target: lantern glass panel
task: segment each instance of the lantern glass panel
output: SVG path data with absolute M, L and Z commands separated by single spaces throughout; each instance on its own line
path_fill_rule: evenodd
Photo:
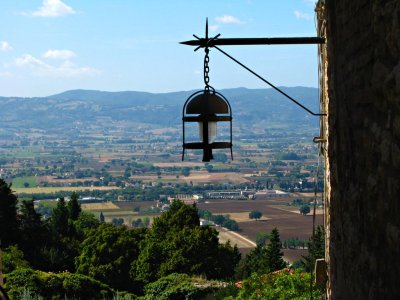
M 208 122 L 208 135 L 209 139 L 208 143 L 212 143 L 215 142 L 217 134 L 217 122 L 216 122 L 210 121 L 212 122 Z M 199 128 L 199 133 L 200 141 L 203 142 L 204 142 L 203 137 L 203 122 L 198 122 Z

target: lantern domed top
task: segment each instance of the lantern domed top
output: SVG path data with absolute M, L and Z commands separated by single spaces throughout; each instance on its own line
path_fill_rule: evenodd
M 204 90 L 203 92 L 198 94 L 193 97 L 186 103 L 185 110 L 186 114 L 230 114 L 230 109 L 229 104 L 225 98 L 221 95 L 215 92 L 211 92 L 208 90 Z

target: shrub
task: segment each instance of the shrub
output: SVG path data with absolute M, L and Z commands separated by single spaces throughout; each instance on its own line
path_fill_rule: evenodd
M 24 294 L 26 299 L 28 293 L 30 296 L 43 297 L 50 300 L 63 299 L 66 297 L 80 299 L 99 299 L 103 298 L 108 299 L 112 298 L 113 294 L 112 290 L 106 285 L 85 275 L 70 273 L 66 272 L 60 273 L 50 273 L 29 269 L 18 269 L 6 275 L 6 283 L 5 287 L 9 294 L 14 299 L 20 299 Z
M 302 206 L 301 206 L 299 210 L 302 215 L 308 215 L 306 214 L 310 213 L 310 206 L 308 205 L 304 205 Z
M 9 273 L 18 268 L 29 268 L 29 264 L 24 258 L 24 254 L 20 249 L 19 251 L 18 246 L 14 245 L 15 246 L 10 246 L 5 249 L 2 254 L 3 255 L 2 260 L 3 258 L 3 272 L 5 273 Z
M 234 300 L 238 294 L 239 293 L 239 289 L 233 284 L 230 284 L 226 286 L 222 288 L 221 288 L 213 295 L 213 299 L 218 300 Z
M 190 277 L 186 274 L 173 273 L 145 286 L 145 300 L 151 300 L 155 299 L 160 300 L 167 300 L 171 299 L 178 300 L 193 300 L 200 299 L 208 293 L 208 289 L 200 288 L 195 286 L 191 281 Z
M 310 274 L 298 271 L 291 272 L 289 271 L 280 271 L 267 274 L 261 275 L 255 273 L 249 278 L 243 281 L 243 286 L 236 299 L 269 299 L 284 300 L 288 299 L 297 300 L 306 300 L 310 298 L 310 292 L 309 288 L 310 280 Z M 322 299 L 322 290 L 314 286 L 313 293 L 313 299 Z

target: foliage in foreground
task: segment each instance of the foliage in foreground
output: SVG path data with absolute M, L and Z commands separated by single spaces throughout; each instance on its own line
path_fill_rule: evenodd
M 191 278 L 187 274 L 183 274 L 173 273 L 145 286 L 145 295 L 142 300 L 154 300 L 152 299 L 165 300 L 174 299 L 191 300 L 202 299 L 209 292 L 211 288 L 203 287 L 203 288 L 195 286 Z
M 256 248 L 252 249 L 250 253 L 241 261 L 236 269 L 236 278 L 246 278 L 255 272 L 259 274 L 263 274 L 283 269 L 288 265 L 283 259 L 283 253 L 281 250 L 281 243 L 278 229 L 274 228 L 268 236 L 270 240 L 267 245 L 261 243 L 257 244 Z
M 308 252 L 307 256 L 303 256 L 304 262 L 303 260 L 303 264 L 305 271 L 309 272 L 314 269 L 314 267 L 316 259 L 324 258 L 325 254 L 325 231 L 323 226 L 319 225 L 316 229 L 314 236 L 311 237 L 308 243 Z
M 79 299 L 112 299 L 113 295 L 112 289 L 106 285 L 85 275 L 71 273 L 67 272 L 57 273 L 48 273 L 36 270 L 20 268 L 6 275 L 6 283 L 5 287 L 9 295 L 14 299 L 21 299 L 28 291 L 31 296 L 35 295 L 36 299 L 39 296 L 48 299 L 58 300 L 59 299 L 64 299 L 65 297 Z
M 144 238 L 146 231 L 142 229 L 129 230 L 124 227 L 117 227 L 112 224 L 105 223 L 89 232 L 86 239 L 81 245 L 82 250 L 79 256 L 75 258 L 77 272 L 94 278 L 102 282 L 107 284 L 116 289 L 132 292 L 138 292 L 138 288 L 134 281 L 130 279 L 129 272 L 131 263 L 137 258 L 139 251 L 139 244 Z
M 223 279 L 233 277 L 235 267 L 240 259 L 240 254 L 236 246 L 232 247 L 229 242 L 220 246 L 218 239 L 218 232 L 213 228 L 206 226 L 201 228 L 196 206 L 185 205 L 182 201 L 174 201 L 169 210 L 155 219 L 152 227 L 148 232 L 145 239 L 141 244 L 140 251 L 138 258 L 132 265 L 130 272 L 131 278 L 141 281 L 146 284 L 154 281 L 173 273 L 184 273 L 190 275 L 203 275 L 209 279 Z
M 222 289 L 215 294 L 215 300 L 240 300 L 244 299 L 263 300 L 285 300 L 289 299 L 294 300 L 306 300 L 310 299 L 310 274 L 298 271 L 292 273 L 286 270 L 261 275 L 254 273 L 247 279 L 242 282 L 242 288 L 239 289 L 232 285 Z M 313 285 L 313 299 L 322 299 L 323 294 L 323 290 Z

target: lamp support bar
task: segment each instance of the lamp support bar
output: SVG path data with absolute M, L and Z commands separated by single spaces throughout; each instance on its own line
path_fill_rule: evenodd
M 325 38 L 321 37 L 296 37 L 264 38 L 223 38 L 219 39 L 215 38 L 211 39 L 199 38 L 195 36 L 197 40 L 192 40 L 180 42 L 180 44 L 191 46 L 203 47 L 226 46 L 252 45 L 279 45 L 302 44 L 325 44 Z

